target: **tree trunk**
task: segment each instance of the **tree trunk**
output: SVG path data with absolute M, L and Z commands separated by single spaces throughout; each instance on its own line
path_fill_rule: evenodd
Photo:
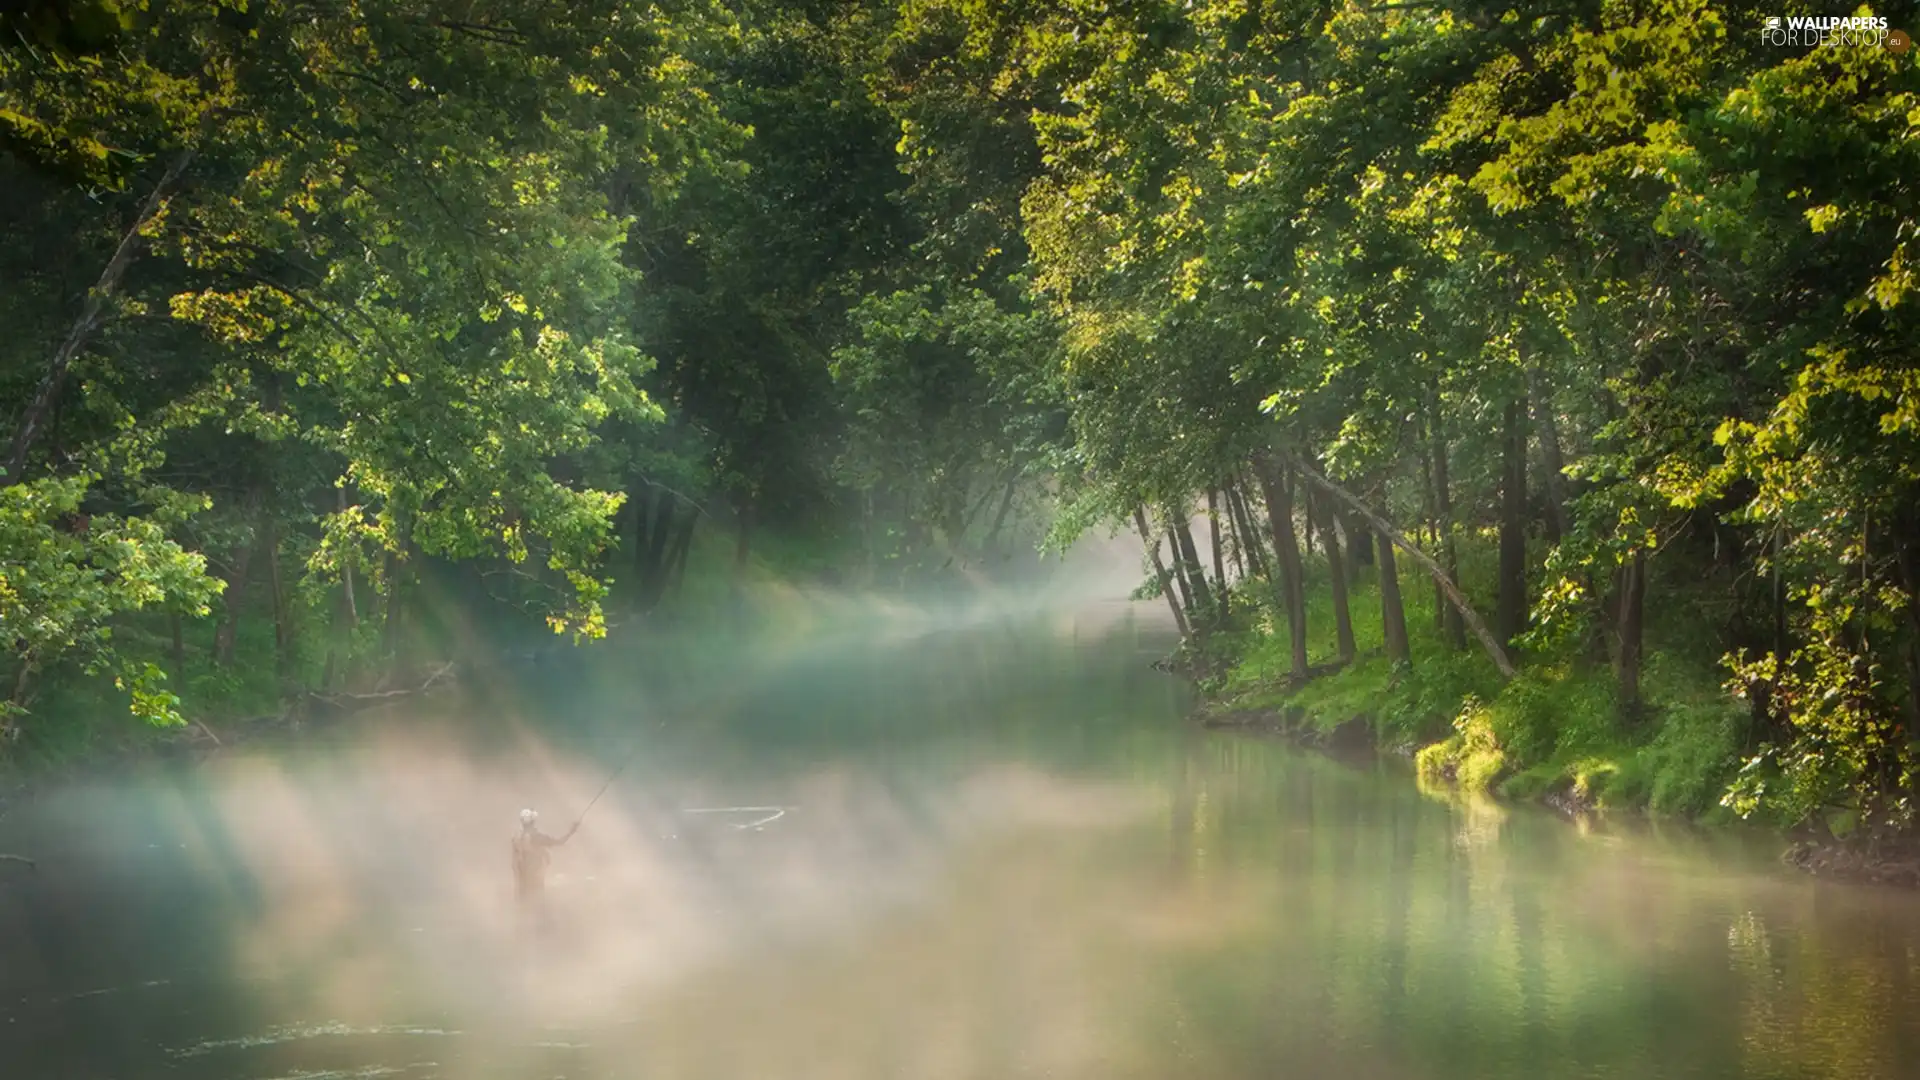
M 1192 584 L 1188 576 L 1188 568 L 1181 554 L 1178 541 L 1173 529 L 1169 528 L 1164 535 L 1173 561 L 1173 570 L 1182 605 L 1191 623 L 1197 622 L 1198 614 Z
M 1311 500 L 1308 506 L 1318 521 L 1328 565 L 1336 630 L 1338 659 L 1344 664 L 1352 663 L 1357 654 L 1349 604 L 1348 581 L 1345 563 L 1335 524 L 1336 510 L 1323 495 Z
M 653 499 L 651 488 L 644 484 L 628 493 L 628 510 L 631 523 L 631 537 L 630 560 L 633 578 L 631 586 L 626 595 L 626 602 L 630 610 L 639 611 L 644 610 L 644 599 L 648 574 L 647 560 L 650 549 L 650 505 Z
M 341 588 L 335 608 L 326 660 L 322 677 L 322 690 L 332 691 L 352 681 L 350 672 L 353 634 L 359 623 L 355 590 L 353 548 L 340 552 Z M 337 511 L 344 514 L 348 507 L 345 487 L 336 487 L 336 501 Z
M 983 553 L 990 558 L 1001 557 L 1000 538 L 1004 525 L 1009 515 L 1017 491 L 1018 477 L 1007 481 L 1001 502 L 987 536 L 983 542 Z
M 1448 450 L 1445 428 L 1437 391 L 1432 394 L 1430 424 L 1435 506 L 1447 581 L 1458 585 L 1458 560 L 1451 499 Z M 1456 651 L 1465 649 L 1465 636 L 1461 612 L 1455 607 L 1442 603 L 1440 607 L 1445 641 Z
M 295 630 L 281 571 L 279 552 L 280 538 L 278 524 L 271 511 L 267 511 L 261 527 L 267 562 L 275 625 L 276 665 L 278 673 L 285 677 L 295 670 Z
M 667 577 L 667 589 L 677 593 L 683 582 L 690 553 L 691 543 L 699 515 L 695 513 L 688 513 L 683 520 L 673 545 L 669 552 L 664 571 Z
M 1411 664 L 1410 645 L 1399 581 L 1393 543 L 1388 535 L 1382 532 L 1378 555 L 1378 570 L 1385 650 L 1391 662 L 1397 664 Z
M 1199 620 L 1211 625 L 1216 621 L 1218 613 L 1215 609 L 1214 598 L 1206 580 L 1205 571 L 1197 553 L 1197 546 L 1192 535 L 1189 519 L 1183 515 L 1176 519 L 1175 532 L 1178 542 L 1178 550 L 1191 586 Z
M 214 642 L 214 663 L 219 666 L 230 666 L 234 660 L 238 623 L 241 616 L 251 576 L 250 572 L 253 556 L 260 544 L 257 537 L 235 547 L 232 564 L 223 598 L 222 615 L 216 628 Z M 257 519 L 257 510 L 260 500 L 257 490 L 249 499 L 247 519 Z
M 383 649 L 390 672 L 397 666 L 400 652 L 399 643 L 401 629 L 403 598 L 401 563 L 397 555 L 390 551 L 386 554 L 384 578 L 386 588 L 385 605 L 385 619 L 383 633 Z
M 1350 513 L 1343 515 L 1342 525 L 1349 542 L 1349 556 L 1348 565 L 1350 580 L 1358 580 L 1361 566 L 1372 565 L 1375 560 L 1372 529 L 1357 515 Z
M 873 489 L 869 487 L 863 489 L 861 495 L 861 521 L 863 552 L 863 562 L 862 585 L 871 588 L 875 581 L 877 570 L 877 538 Z
M 1347 506 L 1361 513 L 1381 535 L 1397 546 L 1431 575 L 1438 586 L 1455 607 L 1467 628 L 1481 644 L 1501 674 L 1509 678 L 1513 677 L 1515 670 L 1498 640 L 1472 608 L 1464 594 L 1440 565 L 1389 523 L 1354 496 L 1315 471 L 1303 468 L 1302 473 L 1310 484 L 1326 492 Z
M 1646 573 L 1646 556 L 1644 551 L 1636 551 L 1630 560 L 1617 569 L 1615 591 L 1617 603 L 1615 665 L 1618 702 L 1624 714 L 1631 719 L 1638 716 L 1641 706 L 1641 680 L 1644 618 L 1643 613 Z
M 1270 581 L 1276 580 L 1270 572 L 1265 544 L 1258 529 L 1254 526 L 1254 519 L 1240 479 L 1236 479 L 1235 483 L 1228 488 L 1229 506 L 1237 516 L 1242 534 L 1247 539 L 1246 553 L 1252 565 L 1255 574 Z
M 743 498 L 738 506 L 736 528 L 736 548 L 734 560 L 734 568 L 736 583 L 743 580 L 749 563 L 751 538 L 755 517 L 755 507 L 751 498 Z
M 83 350 L 105 321 L 102 313 L 106 302 L 117 290 L 121 279 L 133 259 L 144 227 L 160 210 L 167 192 L 194 159 L 192 148 L 179 152 L 141 206 L 132 226 L 123 234 L 102 273 L 88 293 L 81 312 L 53 356 L 32 400 L 24 411 L 0 479 L 0 487 L 10 486 L 23 478 L 27 458 L 60 393 L 73 359 Z
M 1268 508 L 1269 523 L 1279 568 L 1281 601 L 1288 618 L 1291 653 L 1291 675 L 1296 682 L 1306 680 L 1310 673 L 1306 636 L 1307 620 L 1302 567 L 1293 518 L 1292 495 L 1286 475 L 1272 458 L 1263 455 L 1256 463 L 1256 470 Z
M 168 618 L 171 643 L 171 661 L 173 670 L 170 674 L 177 685 L 183 679 L 186 665 L 183 618 L 178 611 L 168 612 Z
M 1518 639 L 1526 632 L 1528 611 L 1526 568 L 1527 479 L 1526 466 L 1527 436 L 1523 403 L 1516 399 L 1508 404 L 1504 413 L 1502 488 L 1502 510 L 1499 533 L 1499 581 L 1496 611 L 1497 629 L 1511 656 L 1517 655 Z
M 1567 508 L 1564 471 L 1565 463 L 1550 394 L 1545 389 L 1537 372 L 1529 373 L 1529 391 L 1535 423 L 1539 430 L 1545 475 L 1543 479 L 1544 495 L 1547 503 L 1544 524 L 1548 543 L 1555 546 L 1562 542 L 1568 531 Z
M 1134 515 L 1136 527 L 1151 561 L 1161 593 L 1165 597 L 1179 632 L 1183 639 L 1190 637 L 1190 630 L 1180 604 L 1175 595 L 1169 572 L 1160 556 L 1159 545 L 1148 525 L 1143 508 L 1137 506 Z
M 1220 614 L 1223 620 L 1228 613 L 1228 594 L 1217 491 L 1209 487 L 1207 494 L 1207 515 L 1214 575 L 1214 591 L 1219 600 Z
M 664 596 L 666 589 L 666 555 L 673 538 L 673 527 L 677 498 L 671 492 L 661 489 L 649 529 L 648 541 L 641 555 L 639 590 L 639 611 L 643 613 L 652 611 Z
M 1231 489 L 1224 498 L 1217 498 L 1214 490 L 1209 493 L 1209 509 L 1214 512 L 1217 502 L 1219 506 L 1218 512 L 1227 515 L 1227 537 L 1230 541 L 1231 556 L 1236 573 L 1236 580 L 1245 581 L 1248 575 L 1246 555 L 1246 538 L 1240 527 L 1237 515 L 1232 512 Z

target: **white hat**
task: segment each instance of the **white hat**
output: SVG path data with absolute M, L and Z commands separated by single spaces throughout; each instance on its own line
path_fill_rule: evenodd
M 537 812 L 531 809 L 523 809 L 520 813 L 519 817 L 523 825 L 529 827 L 533 826 L 538 816 Z

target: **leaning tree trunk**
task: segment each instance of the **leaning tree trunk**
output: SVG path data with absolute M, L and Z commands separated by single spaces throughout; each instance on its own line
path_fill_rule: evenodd
M 1256 469 L 1267 505 L 1270 528 L 1279 566 L 1281 601 L 1288 618 L 1291 653 L 1291 675 L 1297 681 L 1305 681 L 1310 673 L 1306 636 L 1307 620 L 1303 578 L 1304 574 L 1293 518 L 1292 492 L 1286 474 L 1271 457 L 1263 456 L 1256 461 Z
M 1527 438 L 1524 408 L 1518 399 L 1507 404 L 1504 415 L 1502 478 L 1502 508 L 1499 533 L 1499 580 L 1496 615 L 1498 633 L 1512 655 L 1517 651 L 1519 638 L 1526 632 L 1528 608 L 1526 573 L 1527 474 L 1526 469 Z
M 1378 569 L 1385 649 L 1390 661 L 1395 664 L 1411 664 L 1410 644 L 1399 580 L 1393 542 L 1387 534 L 1382 533 L 1378 554 Z
M 1194 602 L 1201 621 L 1212 623 L 1217 617 L 1214 602 L 1190 527 L 1189 520 L 1183 515 L 1177 518 L 1174 529 L 1178 544 L 1177 549 L 1192 589 Z
M 1180 604 L 1175 595 L 1169 572 L 1160 556 L 1159 545 L 1148 525 L 1143 507 L 1136 507 L 1134 514 L 1135 524 L 1151 562 L 1161 594 L 1165 597 L 1180 635 L 1184 639 L 1190 636 L 1190 629 Z
M 1316 471 L 1303 467 L 1302 474 L 1308 482 L 1363 515 L 1379 534 L 1397 546 L 1431 575 L 1436 584 L 1455 608 L 1466 627 L 1480 643 L 1502 675 L 1508 678 L 1515 676 L 1515 669 L 1498 639 L 1474 610 L 1464 594 L 1442 566 L 1363 502 Z
M 1165 534 L 1165 539 L 1172 557 L 1174 578 L 1178 588 L 1182 606 L 1190 622 L 1197 624 L 1198 615 L 1192 585 L 1188 577 L 1187 565 L 1181 555 L 1178 540 L 1173 530 L 1169 527 Z

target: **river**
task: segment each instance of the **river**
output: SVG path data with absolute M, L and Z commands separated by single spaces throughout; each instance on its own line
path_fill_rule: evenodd
M 366 715 L 295 740 L 50 791 L 0 821 L 0 849 L 36 855 L 38 872 L 0 863 L 0 1057 L 7 1078 L 309 1080 L 323 1077 L 944 1080 L 1327 1077 L 1351 1080 L 1920 1076 L 1920 901 L 1906 893 L 1807 880 L 1779 869 L 1767 844 L 1675 827 L 1574 825 L 1540 811 L 1421 793 L 1403 761 L 1339 761 L 1271 740 L 1191 729 L 1187 688 L 1149 665 L 1169 644 L 1149 604 L 808 642 L 739 659 L 612 642 L 550 671 L 505 675 L 437 703 Z M 522 805 L 560 832 L 630 751 L 637 753 L 556 860 L 546 912 L 529 918 L 511 900 L 507 845 Z

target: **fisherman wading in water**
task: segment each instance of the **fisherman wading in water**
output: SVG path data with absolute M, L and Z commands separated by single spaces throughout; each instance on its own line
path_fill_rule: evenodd
M 563 837 L 555 838 L 542 833 L 537 826 L 538 813 L 531 808 L 520 811 L 521 831 L 512 841 L 512 857 L 516 894 L 523 906 L 529 907 L 537 903 L 544 893 L 546 873 L 551 861 L 550 849 L 565 844 L 579 827 L 578 821 Z

